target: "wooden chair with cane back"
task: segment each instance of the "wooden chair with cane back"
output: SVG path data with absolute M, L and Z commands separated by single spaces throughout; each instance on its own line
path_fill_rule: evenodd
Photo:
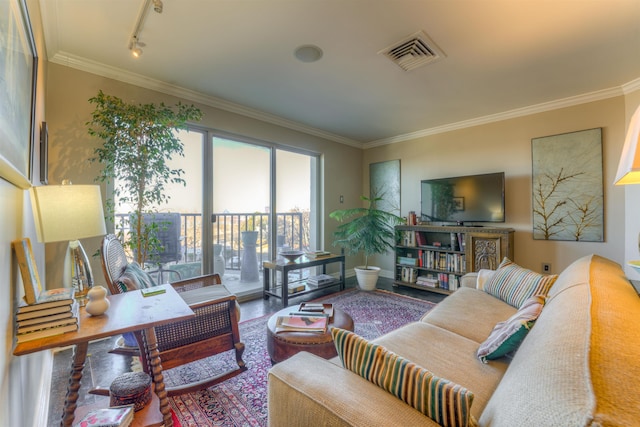
M 246 370 L 242 355 L 244 351 L 244 345 L 240 340 L 238 325 L 240 311 L 236 301 L 236 296 L 230 293 L 222 284 L 219 274 L 211 274 L 170 283 L 195 313 L 195 318 L 166 325 L 155 327 L 155 331 L 163 369 L 169 369 L 234 349 L 238 368 L 234 369 L 211 378 L 205 378 L 196 382 L 174 387 L 167 387 L 167 393 L 171 396 L 209 387 L 234 376 Z M 142 271 L 137 263 L 130 263 L 119 239 L 113 234 L 104 237 L 101 247 L 101 258 L 104 275 L 111 293 L 115 294 L 138 288 L 145 287 L 143 282 L 152 280 Z M 148 361 L 141 357 L 141 363 L 144 371 L 150 373 Z M 142 343 L 142 333 L 135 333 L 139 348 Z

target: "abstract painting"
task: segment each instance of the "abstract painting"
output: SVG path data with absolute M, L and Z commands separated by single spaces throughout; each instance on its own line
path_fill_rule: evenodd
M 604 219 L 602 153 L 602 128 L 586 130 L 532 139 L 532 182 L 533 234 L 535 240 L 555 240 L 600 242 L 604 241 Z

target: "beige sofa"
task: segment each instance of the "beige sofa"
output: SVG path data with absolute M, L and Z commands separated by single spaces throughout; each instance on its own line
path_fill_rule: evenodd
M 463 386 L 475 394 L 470 412 L 480 426 L 640 426 L 640 299 L 617 263 L 595 255 L 578 259 L 561 273 L 549 292 L 548 300 L 538 319 L 514 355 L 483 363 L 476 356 L 477 348 L 489 335 L 497 322 L 506 320 L 518 310 L 475 287 L 475 276 L 471 287 L 462 287 L 417 321 L 379 338 L 375 342 L 440 376 Z M 270 369 L 268 381 L 269 426 L 436 426 L 435 422 L 376 385 L 343 368 L 338 358 L 328 361 L 307 353 L 300 353 Z

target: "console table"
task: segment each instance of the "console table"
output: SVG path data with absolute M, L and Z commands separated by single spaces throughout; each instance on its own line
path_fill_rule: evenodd
M 303 256 L 293 262 L 283 259 L 263 262 L 263 296 L 265 300 L 271 296 L 282 299 L 283 307 L 287 307 L 289 297 L 295 297 L 329 287 L 335 286 L 339 285 L 341 290 L 345 290 L 345 255 L 332 255 L 311 259 Z M 311 267 L 322 266 L 322 273 L 326 275 L 326 266 L 332 263 L 340 263 L 340 277 L 332 282 L 328 284 L 318 287 L 314 287 L 307 284 L 304 279 L 300 279 L 293 281 L 289 281 L 289 274 L 291 271 L 300 270 Z M 299 283 L 304 284 L 305 288 L 290 295 L 288 291 L 289 284 Z M 280 286 L 275 279 L 276 272 L 281 272 L 282 276 L 282 282 Z
M 154 327 L 165 324 L 187 319 L 195 315 L 171 285 L 163 285 L 164 293 L 143 297 L 140 291 L 135 291 L 109 296 L 110 307 L 104 315 L 95 317 L 88 315 L 82 306 L 79 312 L 79 327 L 78 331 L 21 343 L 15 347 L 13 354 L 19 356 L 59 347 L 74 346 L 70 377 L 65 402 L 61 425 L 65 427 L 72 426 L 77 405 L 78 393 L 88 347 L 90 341 L 121 334 L 127 332 L 141 331 L 144 344 L 142 353 L 150 362 L 152 379 L 155 393 L 159 401 L 159 413 L 150 413 L 146 408 L 136 413 L 134 425 L 172 426 L 173 424 L 165 387 Z M 153 409 L 158 406 L 150 405 Z

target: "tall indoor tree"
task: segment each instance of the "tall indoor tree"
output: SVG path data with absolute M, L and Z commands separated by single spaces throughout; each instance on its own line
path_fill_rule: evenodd
M 95 105 L 91 121 L 87 122 L 88 134 L 100 138 L 104 144 L 94 150 L 95 157 L 89 160 L 101 163 L 102 168 L 96 180 L 108 184 L 113 184 L 113 199 L 107 200 L 106 211 L 110 220 L 114 222 L 117 205 L 113 200 L 118 200 L 118 205 L 128 205 L 133 207 L 130 217 L 130 233 L 124 244 L 135 254 L 137 263 L 143 265 L 148 255 L 159 249 L 159 242 L 155 235 L 157 226 L 145 226 L 142 214 L 156 212 L 160 206 L 167 203 L 170 197 L 165 191 L 165 186 L 171 183 L 184 184 L 183 169 L 172 169 L 168 163 L 175 155 L 184 156 L 182 143 L 176 134 L 176 130 L 185 129 L 189 121 L 199 121 L 203 115 L 196 106 L 179 103 L 170 108 L 163 103 L 158 105 L 128 103 L 117 97 L 100 92 L 88 101 Z

